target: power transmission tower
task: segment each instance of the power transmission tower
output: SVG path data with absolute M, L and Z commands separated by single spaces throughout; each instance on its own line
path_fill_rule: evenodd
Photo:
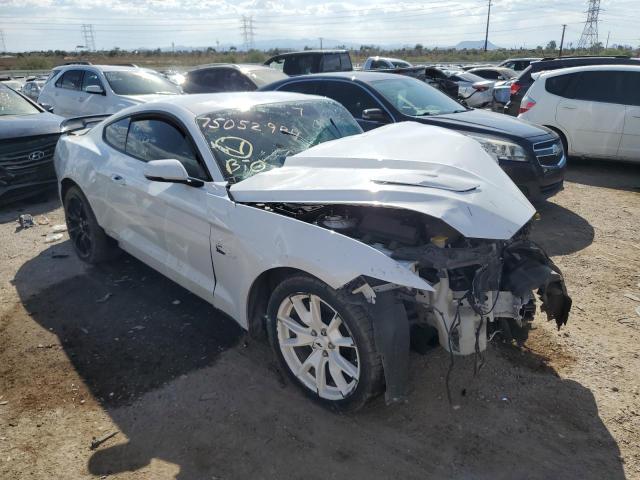
M 600 10 L 600 0 L 589 0 L 589 6 L 587 12 L 587 19 L 580 39 L 577 48 L 580 49 L 593 49 L 597 47 L 598 41 L 598 18 Z
M 6 52 L 6 46 L 4 32 L 3 30 L 0 30 L 0 52 Z
M 253 15 L 249 16 L 243 15 L 241 21 L 242 35 L 243 39 L 243 43 L 245 51 L 248 51 L 252 49 L 254 44 L 254 34 L 255 32 L 253 24 Z
M 487 49 L 488 39 L 489 23 L 490 19 L 491 3 L 491 0 L 489 0 L 488 3 L 488 12 L 487 16 L 486 29 L 484 45 L 484 50 L 486 53 Z
M 81 29 L 84 40 L 84 44 L 87 49 L 91 51 L 95 51 L 95 40 L 93 28 L 93 24 L 82 24 Z

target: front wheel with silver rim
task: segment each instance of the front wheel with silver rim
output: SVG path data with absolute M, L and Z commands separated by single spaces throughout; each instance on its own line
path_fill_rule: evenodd
M 268 316 L 270 340 L 281 363 L 291 377 L 306 393 L 322 403 L 344 410 L 353 410 L 362 406 L 371 397 L 381 390 L 382 376 L 381 362 L 373 341 L 372 323 L 366 311 L 362 306 L 346 301 L 345 293 L 336 291 L 315 278 L 299 275 L 284 280 L 273 292 L 268 307 Z

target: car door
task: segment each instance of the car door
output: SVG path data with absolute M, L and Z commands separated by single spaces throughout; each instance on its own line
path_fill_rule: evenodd
M 215 278 L 211 261 L 210 238 L 210 225 L 207 200 L 208 184 L 198 188 L 182 184 L 151 181 L 144 176 L 145 165 L 150 160 L 177 159 L 182 163 L 190 176 L 209 182 L 209 175 L 186 128 L 175 119 L 161 114 L 132 116 L 128 129 L 124 152 L 118 151 L 111 155 L 105 167 L 103 177 L 108 178 L 109 184 L 106 195 L 112 212 L 106 224 L 126 250 L 203 298 L 212 298 L 215 282 Z
M 112 113 L 113 112 L 109 109 L 110 103 L 105 86 L 102 81 L 99 74 L 95 71 L 91 70 L 85 70 L 84 72 L 79 103 L 79 108 L 83 115 L 92 115 L 108 113 Z M 89 93 L 85 90 L 90 86 L 98 86 L 102 88 L 103 93 Z
M 64 116 L 78 116 L 78 106 L 80 98 L 80 90 L 82 82 L 83 71 L 79 69 L 66 70 L 55 83 L 53 91 L 52 105 L 55 113 Z
M 592 71 L 580 72 L 576 79 L 561 98 L 556 107 L 556 120 L 559 126 L 568 134 L 572 154 L 597 157 L 615 157 L 618 152 L 625 120 L 625 106 L 619 102 L 623 96 L 622 76 L 616 71 L 600 71 Z
M 351 114 L 365 131 L 373 129 L 389 123 L 392 121 L 389 113 L 385 107 L 368 91 L 362 86 L 350 81 L 329 80 L 321 83 L 321 89 L 316 93 L 332 99 L 343 105 Z M 367 109 L 378 109 L 390 116 L 388 121 L 380 121 L 368 120 L 363 118 L 363 111 Z
M 640 162 L 640 72 L 621 72 L 624 79 L 624 91 L 626 96 L 625 117 L 623 131 L 618 156 L 624 159 Z

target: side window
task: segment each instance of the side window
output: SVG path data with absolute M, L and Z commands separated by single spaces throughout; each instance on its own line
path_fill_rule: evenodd
M 168 159 L 177 159 L 183 164 L 189 175 L 195 178 L 206 180 L 207 176 L 188 138 L 172 124 L 160 119 L 140 119 L 131 121 L 126 142 L 126 153 L 146 162 L 153 160 Z
M 371 108 L 380 108 L 379 104 L 371 95 L 358 85 L 345 82 L 330 81 L 325 83 L 325 90 L 324 95 L 336 101 L 341 104 L 351 113 L 354 118 L 361 119 L 363 110 Z
M 57 81 L 55 85 L 61 88 L 73 90 L 79 90 L 81 86 L 83 70 L 69 70 L 64 73 Z
M 344 71 L 350 71 L 353 69 L 352 64 L 349 53 L 341 53 L 340 56 L 341 70 Z
M 382 69 L 386 68 L 386 66 L 382 61 L 378 60 L 373 60 L 371 63 L 371 69 Z
M 115 148 L 124 152 L 125 150 L 128 128 L 129 128 L 130 118 L 128 117 L 107 125 L 104 130 L 104 138 L 106 143 Z
M 499 72 L 492 70 L 479 70 L 479 71 L 472 72 L 477 75 L 489 80 L 497 80 L 499 76 Z
M 83 92 L 88 86 L 95 85 L 102 87 L 102 84 L 99 78 L 97 73 L 90 71 L 85 71 L 82 84 L 82 88 Z
M 241 91 L 252 91 L 257 89 L 256 85 L 249 80 L 240 72 L 234 69 L 228 69 L 226 75 L 224 90 L 232 92 Z
M 625 103 L 628 105 L 640 106 L 640 73 L 636 72 L 619 72 L 623 74 L 624 83 L 623 87 L 625 92 L 628 92 L 628 97 Z
M 581 72 L 576 86 L 573 98 L 589 101 L 608 103 L 617 103 L 624 104 L 626 96 L 623 87 L 624 80 L 622 72 L 614 71 L 592 71 L 590 72 Z
M 305 94 L 318 94 L 318 82 L 312 81 L 300 81 L 296 82 L 290 82 L 280 87 L 279 90 L 282 91 L 293 92 Z
M 284 58 L 277 58 L 267 64 L 268 67 L 281 71 L 283 71 L 284 65 Z
M 295 75 L 315 73 L 319 71 L 320 61 L 321 56 L 316 54 L 305 54 L 301 55 L 294 55 L 286 57 L 284 65 L 283 72 L 288 75 Z
M 335 72 L 341 70 L 340 63 L 340 58 L 338 54 L 328 54 L 323 56 L 323 65 L 322 72 Z
M 573 86 L 579 74 L 575 73 L 573 74 L 569 74 L 556 76 L 548 78 L 545 83 L 545 88 L 549 93 L 566 98 L 573 98 Z

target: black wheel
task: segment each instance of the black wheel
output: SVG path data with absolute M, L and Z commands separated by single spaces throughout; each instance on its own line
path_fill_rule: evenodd
M 375 347 L 372 322 L 365 309 L 346 300 L 346 294 L 334 290 L 319 280 L 301 274 L 287 278 L 273 291 L 268 305 L 267 318 L 270 341 L 281 364 L 293 381 L 308 395 L 322 404 L 344 411 L 355 410 L 362 407 L 369 399 L 382 391 L 383 375 L 381 359 Z
M 72 185 L 65 194 L 64 199 L 65 218 L 70 239 L 78 256 L 84 261 L 92 264 L 99 263 L 117 256 L 119 250 L 114 240 L 109 237 L 99 225 L 86 197 L 78 187 Z

